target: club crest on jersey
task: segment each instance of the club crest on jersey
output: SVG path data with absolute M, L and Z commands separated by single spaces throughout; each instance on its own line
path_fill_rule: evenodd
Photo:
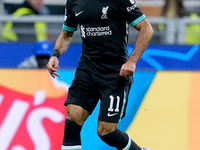
M 108 19 L 107 14 L 107 12 L 109 8 L 109 6 L 105 6 L 107 7 L 103 7 L 102 10 L 103 16 L 102 14 L 101 19 Z

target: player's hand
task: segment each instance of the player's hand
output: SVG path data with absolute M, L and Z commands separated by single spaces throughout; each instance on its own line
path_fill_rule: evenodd
M 51 57 L 50 58 L 50 59 L 47 65 L 47 68 L 50 75 L 54 78 L 56 77 L 54 76 L 58 76 L 59 78 L 59 74 L 56 73 L 58 69 L 58 66 L 59 62 L 57 57 L 53 56 Z
M 125 77 L 133 75 L 133 73 L 134 73 L 136 69 L 136 65 L 128 61 L 126 63 L 122 65 L 119 75 Z

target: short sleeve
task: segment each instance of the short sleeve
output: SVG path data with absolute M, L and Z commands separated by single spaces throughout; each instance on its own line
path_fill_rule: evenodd
M 64 19 L 63 28 L 64 30 L 73 32 L 74 31 L 78 28 L 77 27 L 78 24 L 74 14 L 73 13 L 70 8 L 71 8 L 70 5 L 70 1 L 72 0 L 67 0 L 65 8 L 65 15 Z
M 122 12 L 125 16 L 127 21 L 129 22 L 131 26 L 135 26 L 136 25 L 140 22 L 146 18 L 145 14 L 143 14 L 141 10 L 137 7 L 136 2 L 135 0 L 119 0 L 120 4 L 119 2 L 119 7 Z

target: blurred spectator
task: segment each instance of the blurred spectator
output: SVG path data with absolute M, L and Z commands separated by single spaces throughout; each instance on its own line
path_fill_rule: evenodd
M 162 10 L 162 14 L 160 14 L 164 17 L 169 18 L 181 18 L 188 15 L 188 14 L 183 4 L 183 1 L 181 0 L 165 0 L 165 3 Z M 159 30 L 164 30 L 164 26 L 163 24 L 159 24 L 158 27 Z
M 185 7 L 183 3 L 183 0 L 165 0 L 165 4 L 163 8 L 162 15 L 163 17 L 170 18 L 178 18 L 189 17 L 194 20 L 194 19 L 198 19 L 198 15 L 193 13 L 191 14 L 190 14 L 187 12 Z M 200 25 L 198 24 L 189 24 L 191 25 L 187 25 L 185 29 L 185 43 L 188 44 L 195 44 L 200 43 Z M 158 28 L 161 32 L 165 28 L 163 24 L 159 24 L 158 27 Z
M 16 23 L 8 22 L 3 26 L 3 30 L 1 36 L 2 36 L 2 40 L 6 42 L 8 41 L 17 42 L 33 42 L 37 41 L 46 40 L 48 37 L 46 24 L 45 22 L 25 23 Z M 12 13 L 13 16 L 16 17 L 31 15 L 35 15 L 48 14 L 48 10 L 44 5 L 43 0 L 25 0 L 23 4 L 19 5 L 17 8 L 13 8 Z
M 187 25 L 186 29 L 185 30 L 185 36 L 186 34 L 185 39 L 186 44 L 190 44 L 191 45 L 196 44 L 200 44 L 200 24 L 194 24 L 196 23 Z M 194 20 L 198 20 L 200 19 L 198 15 L 194 13 L 193 12 L 190 16 L 191 19 Z
M 165 0 L 165 4 L 163 8 L 162 15 L 163 16 L 169 18 L 178 18 L 186 16 L 188 16 L 188 14 L 185 7 L 184 6 L 183 1 L 181 0 Z
M 52 52 L 54 44 L 52 42 L 48 41 L 38 41 L 40 42 L 36 42 L 36 44 L 34 46 L 33 51 L 33 55 L 27 59 L 26 59 L 18 65 L 18 68 L 25 69 L 42 69 L 46 68 L 48 62 Z

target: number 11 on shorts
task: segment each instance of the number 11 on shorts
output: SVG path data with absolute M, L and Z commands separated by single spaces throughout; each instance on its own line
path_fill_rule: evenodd
M 118 95 L 116 98 L 117 101 L 115 109 L 113 108 L 114 106 L 114 99 L 115 99 L 113 95 L 110 95 L 109 99 L 110 97 L 110 105 L 108 109 L 109 112 L 114 112 L 112 111 L 117 112 L 119 112 L 119 108 L 120 98 Z

